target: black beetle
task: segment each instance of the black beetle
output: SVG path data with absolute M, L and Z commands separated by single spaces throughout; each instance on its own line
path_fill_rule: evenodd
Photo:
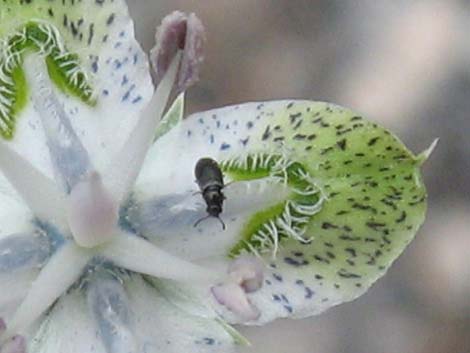
M 219 219 L 225 231 L 225 225 L 219 216 L 222 211 L 223 203 L 225 199 L 225 196 L 222 191 L 224 187 L 223 174 L 217 162 L 210 158 L 200 158 L 195 167 L 195 178 L 207 207 L 206 210 L 209 215 L 200 219 L 193 225 L 196 226 L 203 220 L 212 217 Z

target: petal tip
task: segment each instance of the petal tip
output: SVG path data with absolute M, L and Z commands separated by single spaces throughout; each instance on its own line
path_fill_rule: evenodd
M 417 159 L 420 165 L 422 165 L 429 157 L 433 152 L 437 146 L 440 139 L 439 138 L 435 138 L 431 144 L 430 146 L 420 153 L 417 157 Z

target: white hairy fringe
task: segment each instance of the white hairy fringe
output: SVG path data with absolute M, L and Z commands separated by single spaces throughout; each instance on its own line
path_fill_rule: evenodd
M 313 204 L 304 204 L 291 200 L 286 200 L 283 212 L 278 216 L 265 222 L 255 234 L 251 238 L 251 242 L 244 241 L 244 244 L 248 251 L 256 256 L 261 257 L 262 254 L 271 253 L 272 258 L 275 259 L 278 252 L 281 247 L 280 240 L 288 238 L 304 243 L 312 241 L 313 237 L 305 238 L 305 234 L 307 226 L 311 217 L 320 211 L 323 203 L 327 198 L 323 189 L 310 174 L 301 168 L 290 172 L 303 181 L 307 182 L 309 185 L 302 189 L 292 187 L 291 190 L 294 195 L 307 196 L 319 195 L 318 201 Z M 246 155 L 221 162 L 221 167 L 228 170 L 233 169 L 239 169 L 253 172 L 259 169 L 267 169 L 270 175 L 265 177 L 271 181 L 288 185 L 288 168 L 292 166 L 296 161 L 289 158 L 285 152 L 280 155 L 261 153 L 254 153 L 256 154 Z M 273 159 L 277 159 L 274 164 L 270 167 Z M 255 247 L 252 243 L 257 243 L 261 245 Z

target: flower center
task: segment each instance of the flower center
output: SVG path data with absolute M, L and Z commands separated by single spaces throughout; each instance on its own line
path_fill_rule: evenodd
M 95 171 L 89 174 L 84 180 L 78 182 L 71 191 L 68 197 L 67 208 L 67 217 L 70 229 L 76 242 L 81 246 L 89 248 L 98 246 L 110 240 L 115 233 L 118 216 L 118 205 L 102 183 L 101 176 Z

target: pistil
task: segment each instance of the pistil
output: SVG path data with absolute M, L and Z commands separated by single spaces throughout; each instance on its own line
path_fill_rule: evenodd
M 103 184 L 100 176 L 97 172 L 93 171 L 83 180 L 77 183 L 71 191 L 67 201 L 67 217 L 69 226 L 75 240 L 80 246 L 91 248 L 104 243 L 110 240 L 116 232 L 118 216 L 118 204 Z

